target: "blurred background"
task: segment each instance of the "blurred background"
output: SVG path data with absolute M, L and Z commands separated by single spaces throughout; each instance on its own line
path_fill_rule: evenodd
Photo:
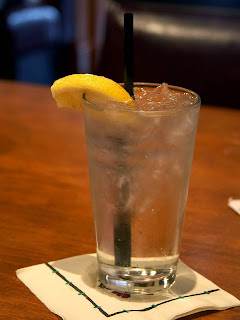
M 135 76 L 135 81 L 164 82 L 189 88 L 199 93 L 202 98 L 203 103 L 208 104 L 240 108 L 238 93 L 240 82 L 240 0 L 168 0 L 134 1 L 105 0 L 0 0 L 0 33 L 1 39 L 0 62 L 0 78 L 33 83 L 51 85 L 57 78 L 74 73 L 93 73 L 106 76 L 118 82 L 123 82 L 123 12 L 134 12 Z

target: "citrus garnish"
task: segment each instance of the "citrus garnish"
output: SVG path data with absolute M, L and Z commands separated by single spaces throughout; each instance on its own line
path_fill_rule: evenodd
M 103 102 L 109 100 L 115 100 L 122 103 L 133 104 L 133 99 L 125 89 L 120 85 L 112 80 L 102 76 L 98 76 L 90 74 L 74 74 L 59 79 L 55 81 L 51 88 L 52 95 L 56 102 L 59 107 L 71 107 L 77 109 L 82 109 L 82 99 L 84 92 L 89 101 L 98 102 Z

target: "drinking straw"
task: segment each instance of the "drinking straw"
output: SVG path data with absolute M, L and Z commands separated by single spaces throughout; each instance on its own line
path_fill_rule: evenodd
M 127 205 L 130 195 L 130 187 L 128 175 L 129 170 L 124 163 L 121 164 L 122 170 L 121 169 L 122 175 L 118 182 L 119 189 L 118 192 L 117 210 L 116 215 L 114 218 L 114 243 L 115 265 L 123 267 L 131 267 L 131 216 Z M 124 88 L 134 99 L 133 86 L 133 13 L 125 13 L 124 16 Z M 122 140 L 117 142 L 120 143 L 119 147 L 122 147 L 127 143 Z
M 133 86 L 134 70 L 134 60 L 133 39 L 133 13 L 125 13 L 124 16 L 124 86 L 125 90 L 129 93 L 132 98 L 134 98 Z
M 115 264 L 116 266 L 127 267 L 131 267 L 131 220 L 130 213 L 126 205 L 130 195 L 129 183 L 127 179 L 124 181 L 120 181 L 119 192 L 118 191 L 119 196 L 116 214 L 114 217 L 114 244 Z

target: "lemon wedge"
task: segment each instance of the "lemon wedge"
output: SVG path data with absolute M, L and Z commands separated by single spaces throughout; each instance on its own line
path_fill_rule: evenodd
M 119 102 L 124 103 L 131 105 L 134 105 L 134 101 L 127 91 L 120 85 L 112 80 L 105 77 L 89 74 L 74 74 L 59 79 L 55 81 L 51 88 L 52 95 L 56 102 L 59 107 L 69 107 L 77 109 L 82 109 L 82 102 L 83 94 L 85 93 L 88 100 L 95 102 L 103 102 L 109 100 L 115 100 Z

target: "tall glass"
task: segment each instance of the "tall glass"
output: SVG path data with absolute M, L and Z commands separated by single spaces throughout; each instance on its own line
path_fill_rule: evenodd
M 83 108 L 87 145 L 92 203 L 95 225 L 98 264 L 100 281 L 107 287 L 117 291 L 142 294 L 147 294 L 167 288 L 174 283 L 177 265 L 187 197 L 200 105 L 200 98 L 196 93 L 179 87 L 168 86 L 172 90 L 192 95 L 196 102 L 192 105 L 161 111 L 136 111 L 133 106 L 129 109 L 111 107 L 111 103 L 105 106 L 87 100 L 87 95 L 83 100 Z M 135 87 L 155 88 L 158 84 L 142 83 L 136 83 Z

